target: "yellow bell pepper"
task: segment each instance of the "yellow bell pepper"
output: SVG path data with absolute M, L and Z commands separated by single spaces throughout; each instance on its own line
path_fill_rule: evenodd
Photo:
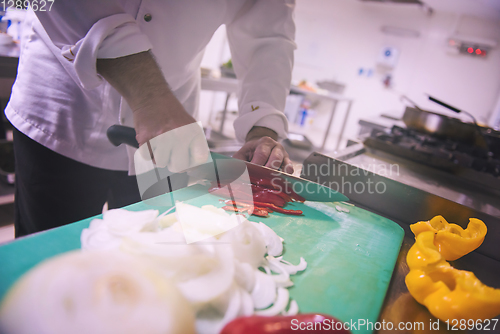
M 495 289 L 482 284 L 472 272 L 455 269 L 442 257 L 434 243 L 435 236 L 433 231 L 426 231 L 418 234 L 415 244 L 410 249 L 407 256 L 407 261 L 410 271 L 405 280 L 409 292 L 418 302 L 426 306 L 432 315 L 444 321 L 461 320 L 484 320 L 492 318 L 500 314 L 500 289 Z
M 465 230 L 458 225 L 449 223 L 441 216 L 437 216 L 428 221 L 422 221 L 411 225 L 410 228 L 416 237 L 421 233 L 425 231 L 431 231 L 435 233 L 434 243 L 445 260 L 449 261 L 453 261 L 469 253 L 479 247 L 484 240 L 487 231 L 487 227 L 480 219 L 470 218 L 468 226 Z

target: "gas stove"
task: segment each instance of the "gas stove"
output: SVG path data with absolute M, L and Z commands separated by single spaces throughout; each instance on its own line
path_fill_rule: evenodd
M 329 156 L 335 161 L 370 171 L 381 176 L 420 190 L 446 199 L 492 216 L 500 217 L 500 137 L 497 132 L 482 128 L 482 136 L 487 145 L 478 145 L 477 140 L 473 142 L 456 140 L 452 140 L 414 129 L 410 129 L 401 121 L 392 119 L 392 124 L 384 117 L 382 126 L 379 118 L 363 121 L 362 127 L 363 131 L 358 140 L 350 142 L 351 146 Z
M 393 126 L 389 133 L 378 131 L 373 131 L 371 136 L 367 137 L 364 141 L 364 145 L 386 152 L 429 166 L 460 176 L 460 175 L 482 183 L 488 186 L 496 186 L 500 187 L 500 145 L 497 144 L 495 137 L 484 133 L 485 139 L 488 143 L 488 147 L 481 147 L 473 144 L 441 138 L 414 130 L 405 128 L 398 126 Z

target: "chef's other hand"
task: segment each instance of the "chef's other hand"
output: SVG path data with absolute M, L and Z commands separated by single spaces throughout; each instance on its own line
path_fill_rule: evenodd
M 264 127 L 258 127 L 256 126 L 251 129 L 246 138 L 246 142 L 239 151 L 234 154 L 233 157 L 242 160 L 249 161 L 253 163 L 275 169 L 280 169 L 288 173 L 293 173 L 293 166 L 288 154 L 282 145 L 277 142 L 277 135 L 274 131 Z

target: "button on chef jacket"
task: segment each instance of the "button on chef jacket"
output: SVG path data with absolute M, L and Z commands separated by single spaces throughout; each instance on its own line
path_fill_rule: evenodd
M 283 111 L 290 84 L 293 58 L 295 27 L 292 18 L 295 0 L 84 0 L 54 1 L 51 11 L 39 12 L 28 11 L 24 25 L 18 74 L 6 112 L 7 117 L 16 128 L 34 140 L 54 151 L 80 162 L 96 167 L 115 170 L 128 170 L 133 163 L 129 158 L 134 150 L 123 146 L 115 147 L 106 138 L 106 129 L 113 124 L 133 126 L 132 111 L 125 101 L 96 71 L 96 58 L 115 58 L 151 50 L 173 92 L 189 113 L 195 116 L 198 107 L 200 84 L 200 66 L 206 45 L 220 25 L 225 24 L 234 68 L 239 80 L 239 116 L 234 124 L 237 137 L 242 142 L 252 126 L 264 126 L 276 131 L 280 137 L 286 136 L 287 124 Z

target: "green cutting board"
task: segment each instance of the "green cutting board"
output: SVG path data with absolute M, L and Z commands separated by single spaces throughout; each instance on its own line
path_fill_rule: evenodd
M 288 203 L 287 209 L 300 209 L 305 213 L 301 216 L 290 216 L 272 212 L 268 218 L 250 217 L 252 221 L 263 221 L 284 239 L 284 259 L 297 264 L 301 256 L 309 263 L 306 270 L 291 277 L 295 284 L 290 290 L 291 298 L 296 300 L 302 313 L 316 312 L 329 314 L 345 322 L 377 321 L 399 251 L 404 233 L 402 228 L 392 221 L 362 209 L 346 204 L 308 202 L 304 203 Z M 24 273 L 43 260 L 60 253 L 80 248 L 80 232 L 96 217 L 91 218 L 14 241 L 0 247 L 0 300 L 4 296 L 9 287 Z M 212 204 L 219 207 L 223 205 L 217 197 L 198 190 L 183 189 L 177 191 L 177 198 L 185 196 L 191 199 L 186 202 L 197 206 Z M 167 207 L 153 207 L 142 202 L 127 207 L 128 210 L 137 211 L 155 208 L 163 212 Z M 352 331 L 358 333 L 372 333 L 371 329 L 364 327 Z M 337 211 L 336 206 L 348 209 L 349 213 Z

